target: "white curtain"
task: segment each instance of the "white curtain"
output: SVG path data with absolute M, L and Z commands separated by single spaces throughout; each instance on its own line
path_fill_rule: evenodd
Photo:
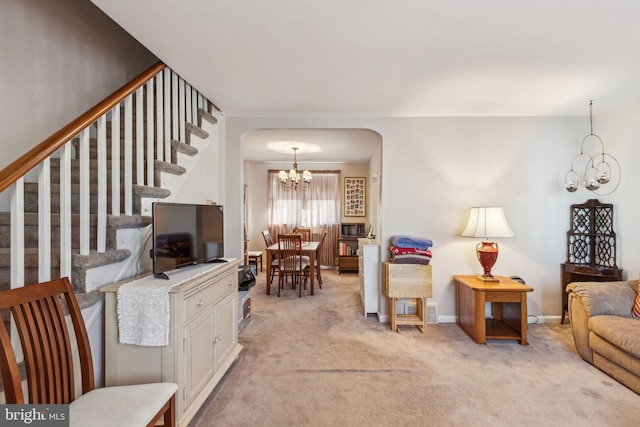
M 277 170 L 269 170 L 268 183 L 268 220 L 269 230 L 275 241 L 278 234 L 292 232 L 294 227 L 311 228 L 311 240 L 319 241 L 327 230 L 327 236 L 319 257 L 321 265 L 335 266 L 335 256 L 339 234 L 339 228 L 341 205 L 341 197 L 339 193 L 341 176 L 340 171 L 312 171 L 313 178 L 307 190 L 297 189 L 284 189 L 280 183 Z

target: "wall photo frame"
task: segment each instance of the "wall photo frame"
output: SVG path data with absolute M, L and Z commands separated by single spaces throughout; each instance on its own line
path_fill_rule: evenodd
M 366 216 L 366 177 L 345 177 L 343 190 L 344 194 L 344 216 L 357 217 L 362 217 Z

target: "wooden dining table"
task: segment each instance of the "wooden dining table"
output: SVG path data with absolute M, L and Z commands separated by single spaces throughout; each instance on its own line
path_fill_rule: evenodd
M 317 241 L 312 241 L 308 242 L 303 242 L 302 247 L 302 252 L 303 256 L 308 256 L 310 260 L 310 267 L 309 265 L 310 273 L 310 295 L 314 295 L 315 265 L 315 260 L 317 256 L 317 251 L 321 242 Z M 267 255 L 266 272 L 266 294 L 270 295 L 271 283 L 270 278 L 271 276 L 272 260 L 279 250 L 278 243 L 269 246 L 266 250 Z

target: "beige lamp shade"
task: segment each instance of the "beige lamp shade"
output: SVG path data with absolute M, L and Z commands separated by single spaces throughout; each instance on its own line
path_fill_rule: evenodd
M 515 235 L 508 224 L 502 207 L 471 207 L 468 222 L 461 236 L 465 237 L 488 238 L 515 237 Z

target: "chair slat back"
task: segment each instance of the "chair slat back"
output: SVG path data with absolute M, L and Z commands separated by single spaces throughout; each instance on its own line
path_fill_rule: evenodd
M 67 404 L 75 399 L 75 389 L 72 341 L 65 314 L 69 315 L 80 361 L 83 394 L 95 388 L 92 359 L 88 337 L 80 309 L 75 298 L 69 279 L 65 277 L 51 281 L 8 290 L 0 291 L 0 310 L 10 309 L 21 342 L 27 379 L 29 404 Z M 26 404 L 22 390 L 18 365 L 7 329 L 2 321 L 0 325 L 0 364 L 7 403 Z
M 268 247 L 272 245 L 273 245 L 274 242 L 273 241 L 269 231 L 267 230 L 262 231 L 262 233 L 266 246 Z
M 302 235 L 302 240 L 305 242 L 310 242 L 311 240 L 311 229 L 309 228 L 297 228 L 293 231 L 296 233 L 298 233 Z
M 300 234 L 296 233 L 290 234 L 278 234 L 278 245 L 280 261 L 279 264 L 280 273 L 285 275 L 296 274 L 300 272 L 302 268 L 301 266 L 302 254 L 302 238 Z

